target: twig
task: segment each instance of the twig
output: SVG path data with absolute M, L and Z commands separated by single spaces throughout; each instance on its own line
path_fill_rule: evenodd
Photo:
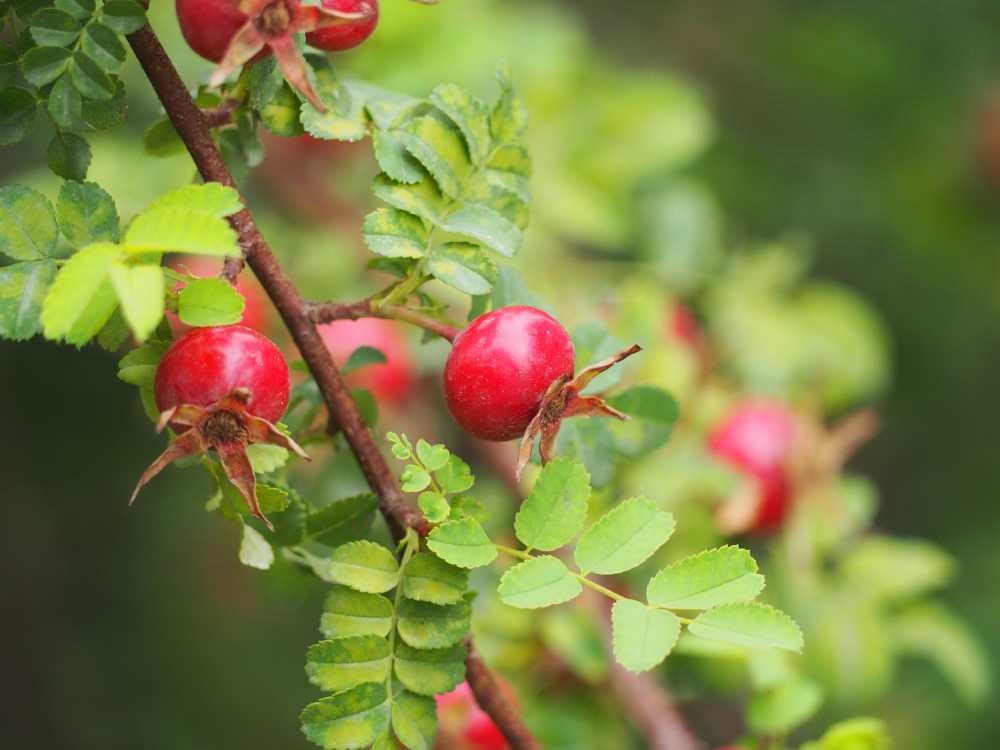
M 452 342 L 458 334 L 458 328 L 413 309 L 400 305 L 385 305 L 376 309 L 370 300 L 366 299 L 355 303 L 310 303 L 310 313 L 313 320 L 318 323 L 326 323 L 336 320 L 354 320 L 372 317 L 404 321 L 434 333 Z
M 285 273 L 258 229 L 249 210 L 245 209 L 230 217 L 230 223 L 238 233 L 244 257 L 277 309 L 315 380 L 332 417 L 336 419 L 370 486 L 379 498 L 379 506 L 396 538 L 402 538 L 407 527 L 426 533 L 426 522 L 418 510 L 405 501 L 394 476 L 364 423 L 310 315 L 310 307 Z M 217 182 L 235 188 L 235 182 L 211 136 L 204 115 L 195 104 L 171 61 L 150 26 L 146 25 L 127 37 L 131 46 L 177 132 L 185 144 L 204 180 Z M 497 682 L 471 648 L 468 667 L 472 689 L 477 701 L 503 731 L 514 750 L 537 750 L 541 748 L 501 693 L 492 691 Z M 227 259 L 227 277 L 233 279 L 238 275 L 243 259 Z
M 480 707 L 489 715 L 513 748 L 517 750 L 542 750 L 542 746 L 526 727 L 522 721 L 517 708 L 508 699 L 496 678 L 482 660 L 471 638 L 467 636 L 465 643 L 467 649 L 466 668 L 466 679 Z
M 235 99 L 226 99 L 218 107 L 202 109 L 202 113 L 208 127 L 213 128 L 220 127 L 229 124 L 232 120 L 233 113 L 240 103 Z

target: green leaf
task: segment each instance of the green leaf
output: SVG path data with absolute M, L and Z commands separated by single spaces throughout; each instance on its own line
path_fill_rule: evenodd
M 775 647 L 798 652 L 803 648 L 803 637 L 798 625 L 786 614 L 770 606 L 757 603 L 735 603 L 720 606 L 702 613 L 687 627 L 694 636 L 755 648 Z
M 146 16 L 142 6 L 132 0 L 111 0 L 104 3 L 101 10 L 101 19 L 104 24 L 120 34 L 130 34 L 146 25 Z
M 631 427 L 633 422 L 640 434 L 634 445 L 621 445 L 623 441 L 618 439 L 622 449 L 630 453 L 648 451 L 663 445 L 668 439 L 679 415 L 679 407 L 674 398 L 664 390 L 651 386 L 640 385 L 631 387 L 620 393 L 607 399 L 611 406 L 628 415 L 637 418 L 627 423 L 622 423 L 622 427 Z
M 146 211 L 165 209 L 180 209 L 217 218 L 224 218 L 240 211 L 244 208 L 239 193 L 233 188 L 217 182 L 209 182 L 202 184 L 186 185 L 172 190 L 161 196 L 148 206 Z
M 412 214 L 395 209 L 381 208 L 365 216 L 362 229 L 365 242 L 372 252 L 387 257 L 402 257 L 421 258 L 425 253 L 428 238 L 428 234 L 422 221 Z
M 465 660 L 467 653 L 465 647 L 460 644 L 450 648 L 436 649 L 415 649 L 403 643 L 398 643 L 395 650 L 394 663 L 395 675 L 408 690 L 418 694 L 432 696 L 449 692 L 459 685 L 465 678 Z
M 21 69 L 24 76 L 30 83 L 37 87 L 42 87 L 58 78 L 68 66 L 71 55 L 69 50 L 56 46 L 40 46 L 31 49 L 21 57 Z
M 157 264 L 133 264 L 117 261 L 110 267 L 110 278 L 125 318 L 138 341 L 142 342 L 153 332 L 163 316 L 165 286 L 162 268 Z
M 24 340 L 32 337 L 41 331 L 41 313 L 43 301 L 56 274 L 57 268 L 54 262 L 46 260 L 21 262 L 0 268 L 0 337 L 17 340 Z
M 446 498 L 440 493 L 433 491 L 427 491 L 420 493 L 418 499 L 418 504 L 421 510 L 428 521 L 433 524 L 440 523 L 449 517 L 451 508 Z
M 486 105 L 463 89 L 453 84 L 445 84 L 435 87 L 430 98 L 432 103 L 445 113 L 461 132 L 465 141 L 471 161 L 478 165 L 484 162 L 489 153 L 491 137 L 489 119 L 489 110 Z
M 491 171 L 505 173 L 522 178 L 530 177 L 532 173 L 532 161 L 529 153 L 524 146 L 512 143 L 507 143 L 496 149 L 490 157 L 487 165 Z
M 474 497 L 467 495 L 463 495 L 452 500 L 451 505 L 451 510 L 449 518 L 453 520 L 459 520 L 470 519 L 482 524 L 488 520 L 489 514 L 483 504 Z
M 0 42 L 0 90 L 3 90 L 16 80 L 18 74 L 17 71 L 18 51 L 13 47 Z
M 416 453 L 422 465 L 427 471 L 434 472 L 444 468 L 449 462 L 451 455 L 445 445 L 441 444 L 432 445 L 423 439 L 419 439 L 416 445 Z
M 373 635 L 361 635 L 322 641 L 311 646 L 307 651 L 306 672 L 310 681 L 324 691 L 336 692 L 349 689 L 365 683 L 385 682 L 389 674 L 391 659 L 389 643 L 384 637 Z
M 286 137 L 293 137 L 303 135 L 305 131 L 300 121 L 301 102 L 287 83 L 282 84 L 267 103 L 259 111 L 262 122 L 266 128 L 274 134 Z
M 327 750 L 360 750 L 369 746 L 387 730 L 389 724 L 388 697 L 384 684 L 368 683 L 320 700 L 306 706 L 300 716 L 303 732 L 310 741 Z
M 807 743 L 801 746 L 799 750 L 891 750 L 893 744 L 884 722 L 875 718 L 856 718 L 837 723 L 826 731 L 820 740 Z
M 370 427 L 374 427 L 377 423 L 378 419 L 378 404 L 370 390 L 362 389 L 351 389 L 351 397 L 360 413 L 365 424 Z
M 314 541 L 333 547 L 352 540 L 366 533 L 372 525 L 378 503 L 377 497 L 370 493 L 365 493 L 336 501 L 318 510 L 312 511 L 307 518 L 307 536 Z
M 367 134 L 363 98 L 353 95 L 349 88 L 341 84 L 328 66 L 315 69 L 315 86 L 318 96 L 326 107 L 326 112 L 320 112 L 309 102 L 303 101 L 301 106 L 300 121 L 306 132 L 317 138 L 325 140 L 354 141 L 363 139 Z
M 88 142 L 82 137 L 73 133 L 56 131 L 47 149 L 47 155 L 48 165 L 52 172 L 68 180 L 84 180 L 91 160 L 91 151 Z
M 99 130 L 109 129 L 120 125 L 124 122 L 127 105 L 124 84 L 117 76 L 113 75 L 109 77 L 114 87 L 114 92 L 110 101 L 97 101 L 86 99 L 82 102 L 82 114 L 84 122 L 92 128 Z
M 290 455 L 288 450 L 276 445 L 260 443 L 247 446 L 246 451 L 247 456 L 255 473 L 260 474 L 272 473 L 286 464 Z
M 462 459 L 452 454 L 447 464 L 442 468 L 435 471 L 433 475 L 443 491 L 449 494 L 455 494 L 467 491 L 474 485 L 476 479 L 472 476 L 470 467 Z
M 112 81 L 96 61 L 83 52 L 76 52 L 73 56 L 73 63 L 70 67 L 70 75 L 73 83 L 84 97 L 100 101 L 111 100 L 115 92 L 115 87 Z
M 107 322 L 117 306 L 114 290 L 109 277 L 112 265 L 122 256 L 122 249 L 116 245 L 108 243 L 96 243 L 85 248 L 72 256 L 60 270 L 43 305 L 42 316 L 45 337 L 49 339 L 64 339 L 69 343 L 81 346 L 91 339 Z
M 923 603 L 911 607 L 891 617 L 888 626 L 893 646 L 897 651 L 918 656 L 929 660 L 952 684 L 964 701 L 973 706 L 979 705 L 990 695 L 991 677 L 988 655 L 984 646 L 966 624 L 945 608 L 931 603 Z
M 955 563 L 952 557 L 938 546 L 922 540 L 899 539 L 878 535 L 872 535 L 860 540 L 844 557 L 841 566 L 843 575 L 857 586 L 859 592 L 868 597 L 894 601 L 910 599 L 944 586 L 954 575 Z
M 492 111 L 490 119 L 490 129 L 494 140 L 498 143 L 504 143 L 517 140 L 523 133 L 527 126 L 528 118 L 527 108 L 514 90 L 510 78 L 510 70 L 503 66 L 498 72 L 497 76 L 500 87 L 500 95 Z
M 242 538 L 239 553 L 239 559 L 241 563 L 247 566 L 263 570 L 269 569 L 275 560 L 273 549 L 263 535 L 251 526 L 245 523 L 243 525 Z
M 443 194 L 452 198 L 459 198 L 463 183 L 468 176 L 471 168 L 462 139 L 458 131 L 439 113 L 433 112 L 427 115 L 410 120 L 397 133 L 398 139 L 419 162 L 428 170 Z
M 57 127 L 64 130 L 79 128 L 82 120 L 82 100 L 80 94 L 73 85 L 68 75 L 63 74 L 55 83 L 48 96 L 47 107 L 49 113 Z
M 437 605 L 404 598 L 399 605 L 397 612 L 397 629 L 402 640 L 411 647 L 421 649 L 433 649 L 450 647 L 462 640 L 470 626 L 471 610 L 468 600 L 464 599 L 452 605 Z
M 755 733 L 771 735 L 787 734 L 810 719 L 819 709 L 823 701 L 823 692 L 819 684 L 805 677 L 794 677 L 772 688 L 755 694 L 752 698 L 747 710 L 747 720 L 750 727 Z
M 432 250 L 428 259 L 428 271 L 437 279 L 465 293 L 475 295 L 489 293 L 497 276 L 497 268 L 495 262 L 477 245 L 461 242 L 453 242 L 436 245 Z
M 33 125 L 36 107 L 36 99 L 29 91 L 18 87 L 11 87 L 0 91 L 0 146 L 13 144 L 22 141 Z
M 178 315 L 182 322 L 188 325 L 197 327 L 231 325 L 239 322 L 242 318 L 245 306 L 245 299 L 232 285 L 220 278 L 199 278 L 186 284 L 179 294 L 178 303 Z
M 387 636 L 391 630 L 393 617 L 393 603 L 385 597 L 377 594 L 359 592 L 345 586 L 333 585 L 326 599 L 320 623 L 320 631 L 329 638 L 366 635 Z
M 497 551 L 482 526 L 473 518 L 465 518 L 460 520 L 449 521 L 431 530 L 427 538 L 427 547 L 439 557 L 450 564 L 469 569 L 488 565 L 497 555 Z
M 96 339 L 99 346 L 109 352 L 114 353 L 118 352 L 130 337 L 130 330 L 122 314 L 120 309 L 116 309 L 109 321 L 103 326 Z
M 163 356 L 169 347 L 169 342 L 154 341 L 147 342 L 143 345 L 128 352 L 118 363 L 118 378 L 124 382 L 140 387 L 149 388 L 153 386 L 156 371 Z
M 248 67 L 245 74 L 247 89 L 249 90 L 248 103 L 253 110 L 260 111 L 270 103 L 281 87 L 284 80 L 280 69 L 272 55 Z
M 439 223 L 442 229 L 471 238 L 487 246 L 506 257 L 513 257 L 520 248 L 523 240 L 522 231 L 508 219 L 493 209 L 483 205 L 467 202 L 448 215 L 446 219 Z
M 94 242 L 118 242 L 118 212 L 112 199 L 100 186 L 92 182 L 64 182 L 59 192 L 59 199 L 56 203 L 56 214 L 59 218 L 59 228 L 72 246 L 79 248 Z
M 379 130 L 386 131 L 398 126 L 405 120 L 426 107 L 424 100 L 391 91 L 366 83 L 358 81 L 348 81 L 345 85 L 352 91 L 352 95 L 364 101 L 367 112 L 372 121 Z
M 228 256 L 239 257 L 241 253 L 235 231 L 223 220 L 208 214 L 198 213 L 179 207 L 150 208 L 136 217 L 126 231 L 124 242 L 127 251 L 134 254 L 153 252 L 182 252 L 214 256 Z
M 440 223 L 444 209 L 444 200 L 434 182 L 430 177 L 426 176 L 417 183 L 410 185 L 395 182 L 385 175 L 380 173 L 375 179 L 373 186 L 373 191 L 376 197 L 393 207 L 428 220 L 435 224 Z
M 415 184 L 425 177 L 426 173 L 420 164 L 407 150 L 396 134 L 383 130 L 376 130 L 372 136 L 372 143 L 375 156 L 379 166 L 388 177 L 395 181 L 407 184 Z
M 575 548 L 575 560 L 582 573 L 616 574 L 634 568 L 647 559 L 669 539 L 675 528 L 673 514 L 660 510 L 656 504 L 645 498 L 631 498 L 614 507 L 585 532 Z
M 545 555 L 521 562 L 506 571 L 501 578 L 498 588 L 498 593 L 503 601 L 510 606 L 530 609 L 550 606 L 571 600 L 581 593 L 582 588 L 580 583 L 559 559 L 549 555 Z
M 353 371 L 368 365 L 381 364 L 385 364 L 387 359 L 384 353 L 375 348 L 367 346 L 360 346 L 352 352 L 348 359 L 340 369 L 341 374 L 345 375 Z
M 404 691 L 394 697 L 391 710 L 391 720 L 393 731 L 402 743 L 410 750 L 432 750 L 437 729 L 436 701 L 431 697 L 427 697 Z
M 426 489 L 430 485 L 431 479 L 430 475 L 422 468 L 415 464 L 408 464 L 404 469 L 401 476 L 401 489 L 405 492 L 420 492 Z
M 677 561 L 663 569 L 650 580 L 647 587 L 647 601 L 652 605 L 672 609 L 690 610 L 707 609 L 724 604 L 753 600 L 763 589 L 765 584 L 764 577 L 757 572 L 758 566 L 748 551 L 736 546 L 726 546 L 704 551 Z
M 30 34 L 38 45 L 43 46 L 67 47 L 73 44 L 80 34 L 81 28 L 80 22 L 67 12 L 54 8 L 43 8 L 31 16 Z
M 468 572 L 445 562 L 433 554 L 427 553 L 417 553 L 410 559 L 402 573 L 401 585 L 403 595 L 414 600 L 439 604 L 452 604 L 461 600 L 468 586 Z
M 90 23 L 84 33 L 81 46 L 83 51 L 105 71 L 110 73 L 118 70 L 124 62 L 127 56 L 125 48 L 116 32 L 107 26 L 97 23 Z
M 585 520 L 590 493 L 590 478 L 584 465 L 570 458 L 560 457 L 548 463 L 538 477 L 529 495 L 517 513 L 514 527 L 517 538 L 528 548 L 550 551 L 566 545 L 579 533 Z
M 16 260 L 37 260 L 49 257 L 55 248 L 58 238 L 58 227 L 54 210 L 46 197 L 37 191 L 17 185 L 0 187 L 0 253 Z
M 94 12 L 95 8 L 94 0 L 55 0 L 55 7 L 69 14 L 75 18 L 82 21 L 88 20 Z
M 186 148 L 169 119 L 163 118 L 152 124 L 143 135 L 143 145 L 147 154 L 157 157 L 165 157 L 185 152 Z
M 627 669 L 633 672 L 642 672 L 651 669 L 663 661 L 676 644 L 681 628 L 680 620 L 673 613 L 648 607 L 634 600 L 624 599 L 615 602 L 612 608 L 613 649 L 616 660 Z
M 336 548 L 327 561 L 326 574 L 329 580 L 366 593 L 382 593 L 395 587 L 399 579 L 399 571 L 397 561 L 390 551 L 381 545 L 372 542 L 361 540 L 346 543 Z

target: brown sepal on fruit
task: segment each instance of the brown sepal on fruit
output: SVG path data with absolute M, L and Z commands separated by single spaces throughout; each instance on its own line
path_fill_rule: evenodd
M 334 10 L 319 6 L 304 6 L 297 0 L 240 0 L 235 4 L 248 18 L 247 23 L 236 32 L 209 81 L 211 87 L 220 86 L 236 68 L 248 62 L 266 46 L 270 47 L 286 79 L 298 91 L 319 111 L 324 113 L 328 111 L 309 80 L 306 63 L 295 42 L 294 35 L 299 32 L 307 32 L 368 19 L 375 11 L 375 7 L 369 4 L 364 12 L 347 12 Z
M 564 419 L 576 416 L 609 416 L 623 421 L 629 419 L 627 415 L 613 408 L 599 396 L 581 396 L 581 392 L 600 374 L 641 350 L 641 346 L 633 345 L 627 349 L 587 367 L 573 377 L 565 376 L 554 381 L 543 398 L 539 409 L 525 431 L 520 444 L 516 475 L 518 479 L 529 461 L 536 438 L 540 438 L 539 448 L 542 464 L 546 464 L 552 457 L 556 438 Z
M 129 501 L 130 506 L 142 488 L 168 465 L 181 458 L 214 450 L 218 455 L 226 475 L 243 496 L 252 514 L 273 530 L 272 524 L 261 511 L 256 492 L 256 478 L 246 451 L 248 445 L 262 443 L 276 445 L 291 451 L 308 460 L 309 456 L 295 441 L 281 432 L 270 422 L 247 412 L 250 393 L 245 389 L 237 389 L 224 398 L 207 407 L 183 405 L 162 412 L 157 427 L 158 433 L 169 425 L 180 432 L 167 448 L 143 473 Z

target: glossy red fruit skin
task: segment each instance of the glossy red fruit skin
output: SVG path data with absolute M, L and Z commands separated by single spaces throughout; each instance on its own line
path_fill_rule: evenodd
M 238 277 L 235 287 L 245 301 L 244 312 L 238 324 L 260 331 L 266 330 L 270 317 L 270 304 L 263 290 L 257 281 L 244 273 Z M 202 257 L 185 257 L 169 263 L 170 267 L 179 272 L 186 272 L 202 278 L 218 277 L 222 267 L 220 260 L 212 260 Z M 189 331 L 190 327 L 181 322 L 175 314 L 168 311 L 167 315 L 175 335 Z M 178 283 L 174 288 L 178 290 L 184 287 L 184 283 Z
M 320 326 L 320 333 L 336 363 L 342 366 L 358 347 L 367 346 L 380 350 L 386 357 L 386 364 L 367 365 L 356 372 L 348 374 L 347 379 L 351 385 L 369 389 L 380 404 L 396 405 L 405 400 L 412 390 L 415 382 L 415 363 L 406 338 L 399 324 L 378 318 L 365 318 L 357 320 L 339 320 Z
M 248 17 L 229 0 L 176 0 L 176 11 L 181 31 L 188 45 L 200 56 L 213 62 L 220 62 L 234 35 L 248 21 Z M 266 47 L 250 61 L 260 60 L 270 54 L 270 48 Z
M 542 398 L 554 380 L 574 372 L 574 350 L 569 335 L 559 322 L 543 311 L 529 306 L 514 306 L 500 309 L 479 317 L 456 337 L 444 370 L 444 387 L 447 406 L 454 419 L 468 432 L 483 439 L 498 441 L 510 440 L 521 436 L 538 410 Z
M 795 420 L 789 408 L 780 402 L 759 399 L 742 402 L 718 425 L 709 438 L 709 449 L 713 454 L 759 481 L 761 495 L 753 529 L 761 531 L 772 530 L 781 524 L 790 508 L 792 491 L 786 472 L 786 465 L 795 437 Z
M 470 715 L 464 735 L 468 742 L 481 750 L 504 750 L 509 747 L 505 738 L 488 714 L 478 708 Z
M 172 344 L 161 361 L 155 377 L 154 392 L 157 407 L 162 411 L 184 404 L 209 406 L 241 387 L 252 392 L 246 408 L 249 414 L 277 423 L 288 405 L 290 384 L 288 366 L 278 347 L 266 337 L 247 327 L 235 325 L 192 329 Z
M 369 6 L 372 10 L 372 14 L 368 19 L 317 30 L 307 33 L 306 40 L 311 46 L 328 51 L 343 51 L 351 49 L 363 43 L 373 32 L 378 22 L 379 9 L 377 0 L 323 0 L 322 6 L 327 9 L 345 12 L 362 12 Z

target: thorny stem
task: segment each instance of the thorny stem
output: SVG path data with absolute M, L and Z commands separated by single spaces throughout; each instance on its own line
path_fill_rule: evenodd
M 333 419 L 337 421 L 369 484 L 378 497 L 380 509 L 396 538 L 401 539 L 409 527 L 419 533 L 427 531 L 427 524 L 418 510 L 405 501 L 393 474 L 363 421 L 311 317 L 309 305 L 281 267 L 259 230 L 249 210 L 245 208 L 228 219 L 237 232 L 244 257 L 277 309 L 315 380 Z M 128 41 L 176 130 L 190 153 L 203 179 L 236 188 L 235 182 L 212 138 L 204 115 L 195 104 L 173 64 L 149 24 L 128 36 Z M 541 746 L 523 723 L 518 712 L 498 689 L 495 678 L 479 657 L 470 640 L 467 662 L 467 678 L 477 701 L 499 727 L 514 750 L 541 750 Z M 231 258 L 226 261 L 225 277 L 233 282 L 243 266 L 244 259 Z

